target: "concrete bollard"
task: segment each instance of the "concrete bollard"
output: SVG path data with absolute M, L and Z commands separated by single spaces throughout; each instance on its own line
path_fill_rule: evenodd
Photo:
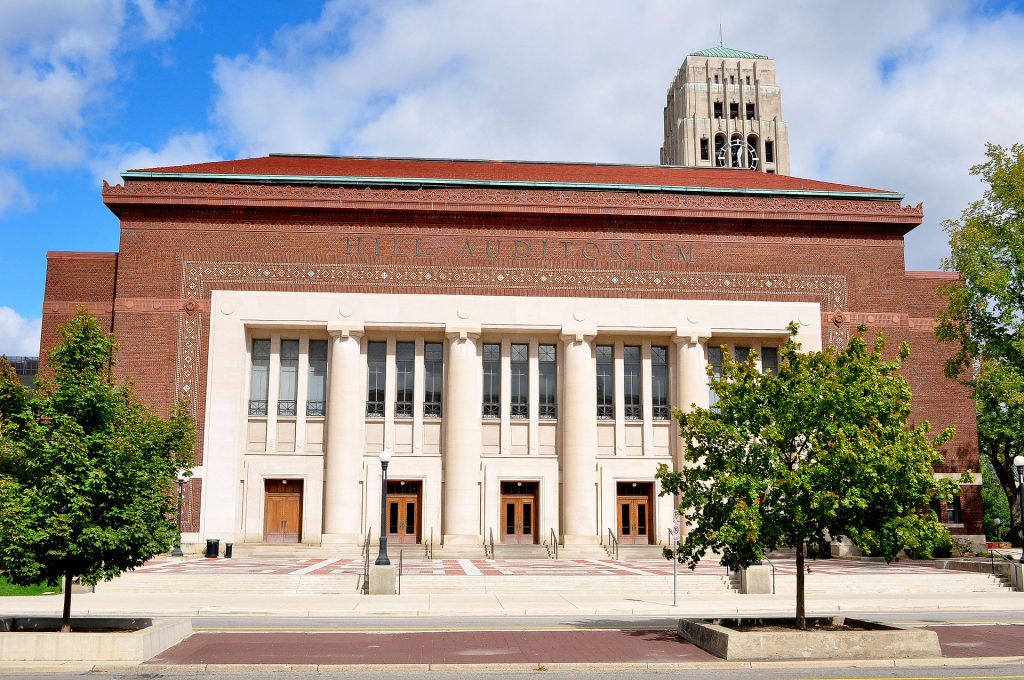
M 397 590 L 397 569 L 396 565 L 379 565 L 371 564 L 369 568 L 369 583 L 368 594 L 395 595 Z
M 772 585 L 771 570 L 769 566 L 765 565 L 753 565 L 741 571 L 741 577 L 740 592 L 743 594 L 772 594 Z

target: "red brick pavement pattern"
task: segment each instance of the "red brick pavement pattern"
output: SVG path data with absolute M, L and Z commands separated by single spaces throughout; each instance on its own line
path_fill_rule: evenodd
M 495 576 L 544 575 L 566 576 L 585 575 L 672 575 L 672 564 L 666 560 L 641 560 L 625 561 L 576 559 L 572 560 L 462 560 L 450 559 L 422 560 L 404 559 L 403 572 L 410 575 L 466 575 L 466 565 L 470 564 L 482 574 Z M 232 559 L 208 559 L 179 562 L 153 562 L 137 570 L 149 573 L 188 574 L 237 574 L 318 575 L 362 573 L 363 562 L 361 558 L 236 558 Z M 937 569 L 928 562 L 895 562 L 891 564 L 864 561 L 831 559 L 806 562 L 811 573 L 832 574 L 896 574 L 909 575 L 923 573 L 954 576 L 959 572 Z M 695 572 L 681 564 L 677 574 L 684 576 L 693 573 L 712 575 L 725 573 L 725 569 L 712 560 L 699 563 Z M 794 560 L 772 560 L 779 576 L 795 574 Z
M 1024 655 L 1024 625 L 974 625 L 970 626 L 942 626 L 928 627 L 927 629 L 937 632 L 944 657 L 959 657 L 1014 656 Z
M 697 647 L 680 639 L 671 631 L 649 631 L 553 631 L 378 633 L 197 633 L 178 645 L 152 659 L 149 664 L 239 664 L 262 663 L 287 664 L 432 664 L 622 662 L 667 662 L 714 661 L 718 659 Z

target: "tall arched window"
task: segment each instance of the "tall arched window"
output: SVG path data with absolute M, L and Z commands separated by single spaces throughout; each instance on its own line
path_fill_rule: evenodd
M 745 150 L 747 156 L 745 167 L 755 170 L 759 169 L 760 165 L 760 150 L 758 136 L 751 134 L 747 138 L 747 147 Z
M 720 133 L 715 136 L 715 162 L 717 166 L 726 166 L 727 164 L 726 139 L 725 135 Z
M 740 168 L 744 167 L 743 161 L 744 159 L 744 150 L 742 138 L 740 135 L 736 134 L 731 137 L 729 149 L 729 167 Z

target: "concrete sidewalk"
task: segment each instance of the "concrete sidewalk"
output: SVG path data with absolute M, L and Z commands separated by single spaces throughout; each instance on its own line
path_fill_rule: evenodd
M 163 617 L 168 616 L 264 615 L 290 617 L 486 615 L 490 616 L 613 615 L 722 616 L 728 615 L 792 614 L 796 602 L 792 593 L 772 595 L 716 595 L 680 596 L 676 606 L 672 605 L 671 590 L 657 595 L 606 594 L 559 592 L 410 594 L 389 596 L 349 594 L 331 595 L 222 594 L 210 593 L 83 593 L 72 596 L 72 614 L 78 616 L 118 615 Z M 1024 593 L 1005 591 L 998 592 L 960 593 L 898 593 L 870 594 L 837 592 L 833 595 L 807 594 L 807 613 L 841 613 L 871 611 L 1024 610 Z M 59 614 L 62 602 L 60 595 L 0 598 L 0 614 Z

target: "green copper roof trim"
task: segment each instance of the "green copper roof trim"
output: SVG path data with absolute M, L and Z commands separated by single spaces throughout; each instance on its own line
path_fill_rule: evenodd
M 766 59 L 769 59 L 769 56 L 723 47 L 713 47 L 695 52 L 691 52 L 689 56 L 717 57 L 722 58 Z
M 192 173 L 126 171 L 120 175 L 124 180 L 176 180 L 255 184 L 288 184 L 358 186 L 365 185 L 390 186 L 476 187 L 563 190 L 608 191 L 627 191 L 656 193 L 766 195 L 816 197 L 885 201 L 903 200 L 904 194 L 887 192 L 833 191 L 801 189 L 779 189 L 658 185 L 636 184 L 504 180 L 482 180 L 447 178 L 425 178 L 334 176 Z

